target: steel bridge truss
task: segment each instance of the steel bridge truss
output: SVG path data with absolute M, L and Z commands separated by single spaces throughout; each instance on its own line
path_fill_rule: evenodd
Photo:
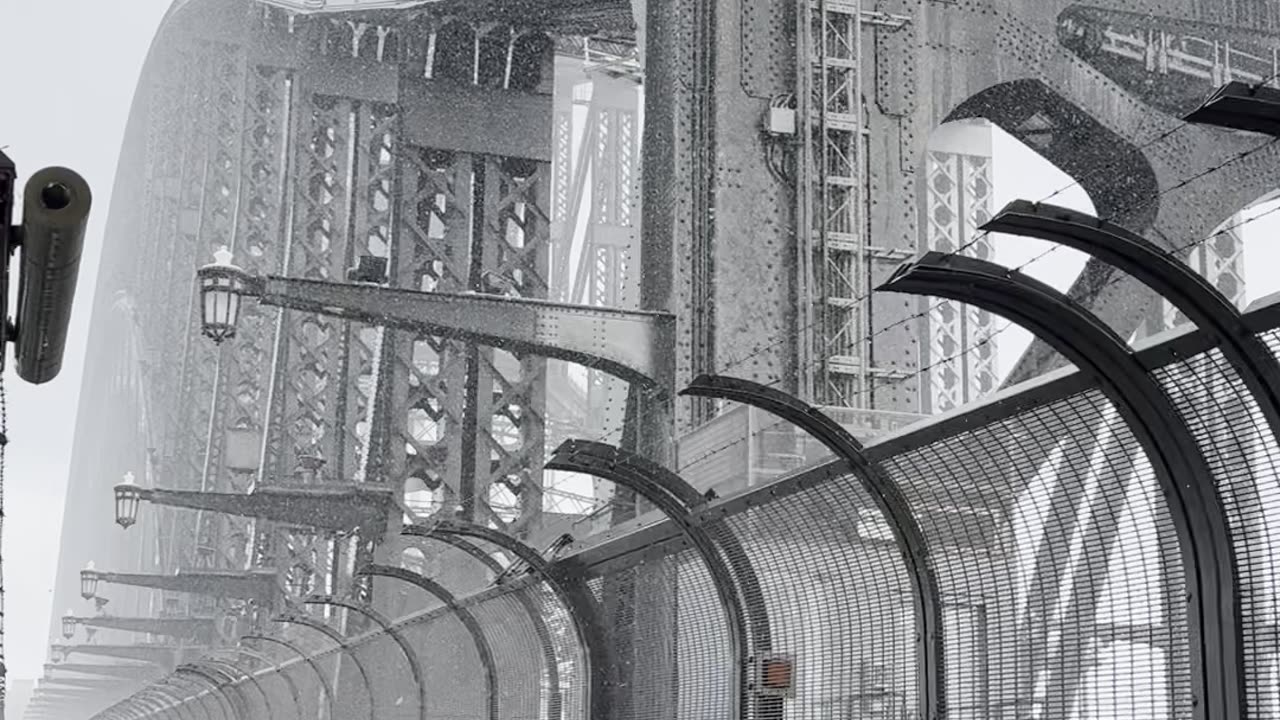
M 1210 283 L 1141 238 L 1095 218 L 1057 208 L 1015 202 L 990 227 L 1068 244 L 1126 271 L 1165 297 L 1194 323 L 1130 348 L 1087 311 L 1053 290 L 989 262 L 934 253 L 902 269 L 884 289 L 945 296 L 1005 314 L 1071 354 L 1076 366 L 861 446 L 820 410 L 774 389 L 728 378 L 700 377 L 687 392 L 756 405 L 811 434 L 836 456 L 721 500 L 701 495 L 670 471 L 602 443 L 568 442 L 552 456 L 553 467 L 602 476 L 647 498 L 658 511 L 547 557 L 498 530 L 453 521 L 406 528 L 410 538 L 452 537 L 446 545 L 472 557 L 479 576 L 449 589 L 385 567 L 374 573 L 427 590 L 422 607 L 347 635 L 325 629 L 334 644 L 262 667 L 249 654 L 198 667 L 227 707 L 240 707 L 239 717 L 268 717 L 269 707 L 298 707 L 297 717 L 322 717 L 314 663 L 339 663 L 339 653 L 368 665 L 409 652 L 415 660 L 353 686 L 344 718 L 378 707 L 410 716 L 520 717 L 554 710 L 559 717 L 771 717 L 820 713 L 869 717 L 1000 717 L 1271 717 L 1280 712 L 1273 676 L 1277 666 L 1275 589 L 1280 575 L 1272 534 L 1280 513 L 1280 303 L 1270 302 L 1243 315 Z M 115 705 L 97 717 L 209 717 L 207 694 L 192 692 L 190 699 L 156 706 L 143 694 Z M 315 698 L 306 711 L 289 698 Z M 449 691 L 427 693 L 422 680 Z

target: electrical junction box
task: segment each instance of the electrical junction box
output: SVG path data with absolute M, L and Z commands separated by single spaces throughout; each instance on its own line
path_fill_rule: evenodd
M 794 135 L 796 131 L 796 113 L 795 109 L 784 107 L 770 107 L 766 128 L 769 133 L 777 135 Z

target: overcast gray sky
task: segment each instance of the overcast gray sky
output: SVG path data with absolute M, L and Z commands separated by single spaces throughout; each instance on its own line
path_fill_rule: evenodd
M 115 168 L 132 95 L 149 43 L 170 0 L 0 0 L 0 66 L 5 67 L 0 105 L 0 144 L 16 163 L 22 178 L 47 165 L 65 165 L 78 171 L 89 181 L 95 197 L 64 366 L 58 379 L 41 386 L 25 385 L 6 367 L 5 380 L 9 401 L 9 447 L 3 488 L 6 514 L 3 538 L 6 661 L 11 678 L 39 678 L 45 658 L 51 600 L 73 427 L 84 357 L 89 301 L 93 294 L 100 245 Z M 104 497 L 104 514 L 113 511 Z
M 4 112 L 0 112 L 0 141 L 25 175 L 45 165 L 62 164 L 80 171 L 94 188 L 95 204 L 63 373 L 57 380 L 39 387 L 26 386 L 7 372 L 11 442 L 5 479 L 4 577 L 6 582 L 6 659 L 11 678 L 38 678 L 45 658 L 61 516 L 66 489 L 72 427 L 84 358 L 88 302 L 93 293 L 99 245 L 125 121 L 145 52 L 170 0 L 0 0 L 0 64 L 20 71 L 5 76 Z M 1017 196 L 1040 200 L 1071 181 L 1004 133 L 996 133 L 995 198 L 997 208 Z M 1275 240 L 1280 231 L 1279 213 L 1245 227 L 1249 262 L 1246 278 L 1251 298 L 1280 290 L 1280 249 Z M 1083 263 L 1078 254 L 1062 248 L 1027 270 L 1060 288 L 1066 287 Z M 998 243 L 998 260 L 1016 266 L 1040 252 L 1044 244 L 1018 238 Z M 1015 328 L 1000 334 L 1000 365 L 1007 370 L 1030 339 L 1027 334 Z M 1055 198 L 1057 204 L 1092 210 L 1078 187 Z M 104 497 L 103 513 L 112 512 Z

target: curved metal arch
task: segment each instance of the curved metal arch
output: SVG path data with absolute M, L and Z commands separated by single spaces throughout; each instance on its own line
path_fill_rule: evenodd
M 200 696 L 205 690 L 203 684 L 195 680 L 176 675 L 170 675 L 151 685 L 148 689 L 157 689 L 173 687 L 176 692 L 185 693 L 193 692 L 196 694 L 185 694 L 180 698 L 171 696 L 178 705 L 187 711 L 191 720 L 199 720 L 192 705 L 198 705 L 201 712 L 207 720 L 217 720 L 210 712 L 208 705 Z
M 351 648 L 348 639 L 335 629 L 328 625 L 313 618 L 303 615 L 289 615 L 273 618 L 273 622 L 297 624 L 323 634 L 337 645 L 342 653 L 348 656 L 356 667 L 364 683 L 369 701 L 369 720 L 376 720 L 376 706 L 374 690 L 370 675 L 359 656 Z
M 222 669 L 229 675 L 233 673 L 239 673 L 239 678 L 234 676 L 228 688 L 233 689 L 237 688 L 242 684 L 241 678 L 246 681 L 263 697 L 265 709 L 271 714 L 273 718 L 278 717 L 275 706 L 270 694 L 262 684 L 255 674 L 232 662 L 206 656 L 198 660 L 193 664 L 205 665 Z
M 165 690 L 169 685 L 162 682 L 144 689 L 144 692 L 149 692 L 158 697 L 166 699 L 171 703 L 172 716 L 182 718 L 189 718 L 189 720 L 198 720 L 194 709 L 187 704 L 191 697 L 179 697 Z M 201 706 L 202 712 L 208 717 L 207 708 Z M 166 712 L 165 708 L 161 712 Z
M 1218 339 L 1222 354 L 1254 397 L 1274 436 L 1280 441 L 1280 363 L 1262 340 L 1251 332 L 1238 308 L 1206 279 L 1137 233 L 1087 214 L 1056 206 L 1017 200 L 1010 203 L 982 227 L 984 231 L 1005 233 L 1042 239 L 1080 250 L 1131 275 L 1160 294 L 1196 325 Z
M 941 598 L 928 542 L 915 517 L 907 500 L 888 476 L 867 458 L 862 444 L 840 424 L 813 406 L 783 391 L 743 379 L 703 374 L 699 376 L 679 394 L 729 400 L 756 407 L 789 422 L 815 438 L 845 462 L 886 519 L 909 571 L 917 620 L 921 669 L 919 690 L 922 718 L 944 717 L 946 712 L 945 644 Z
M 217 715 L 227 720 L 236 720 L 235 709 L 230 703 L 217 689 L 209 689 L 201 679 L 176 674 L 172 674 L 161 681 L 166 684 L 186 685 L 188 690 L 196 693 L 188 698 L 199 703 L 200 709 L 209 720 L 216 720 L 215 714 L 210 709 L 211 705 L 217 709 Z
M 377 564 L 371 564 L 357 570 L 356 576 L 373 576 L 389 578 L 410 584 L 434 596 L 453 612 L 470 635 L 475 646 L 485 673 L 486 683 L 487 712 L 489 720 L 497 720 L 499 711 L 498 702 L 498 676 L 492 649 L 480 625 L 468 608 L 459 606 L 454 595 L 440 584 L 422 575 L 403 568 Z
M 155 690 L 147 688 L 127 700 L 130 704 L 129 713 L 131 717 L 144 718 L 149 716 L 164 717 L 169 714 L 169 710 L 174 710 L 173 716 L 181 716 L 177 711 L 178 706 L 173 699 Z
M 164 717 L 171 708 L 176 711 L 177 707 L 172 699 L 150 688 L 146 688 L 125 701 L 129 703 L 128 711 L 130 717 L 145 718 L 151 715 Z
M 1122 339 L 1096 317 L 1050 287 L 1023 274 L 986 261 L 932 252 L 913 263 L 905 264 L 878 290 L 943 297 L 979 306 L 1021 324 L 1097 380 L 1100 389 L 1110 398 L 1145 452 L 1164 495 L 1178 539 L 1188 594 L 1188 619 L 1193 691 L 1198 707 L 1208 717 L 1241 717 L 1244 697 L 1239 590 L 1225 512 L 1197 442 L 1164 393 L 1138 362 Z
M 720 528 L 717 539 L 726 552 L 722 555 L 705 527 L 693 517 L 692 511 L 705 503 L 706 498 L 676 473 L 639 455 L 604 443 L 580 440 L 567 440 L 558 447 L 544 465 L 546 469 L 583 473 L 612 481 L 618 486 L 631 489 L 652 503 L 678 526 L 705 563 L 729 626 L 730 648 L 738 669 L 739 715 L 747 715 L 751 649 L 765 654 L 772 649 L 772 636 L 764 598 L 755 571 L 735 535 L 726 528 Z M 780 699 L 763 697 L 758 700 L 764 704 L 781 706 Z M 755 647 L 750 646 L 747 630 L 749 623 Z
M 322 604 L 340 607 L 360 613 L 382 628 L 397 644 L 405 655 L 412 676 L 418 688 L 419 716 L 422 720 L 427 720 L 427 709 L 428 697 L 425 679 L 419 660 L 411 645 L 391 621 L 375 610 L 343 599 L 330 597 L 311 597 L 304 600 L 304 604 Z
M 223 681 L 216 675 L 210 675 L 206 669 L 200 666 L 188 665 L 182 665 L 174 670 L 174 675 L 187 674 L 205 681 L 211 690 L 210 694 L 221 707 L 224 715 L 230 720 L 236 720 L 240 718 L 247 718 L 248 713 L 242 711 L 238 703 L 232 702 L 231 696 L 223 690 Z M 242 704 L 244 700 L 242 695 L 239 699 Z
M 193 666 L 206 667 L 220 672 L 224 677 L 228 678 L 228 684 L 224 686 L 227 690 L 237 690 L 242 683 L 242 679 L 248 681 L 262 697 L 264 702 L 264 708 L 275 717 L 274 705 L 265 689 L 253 674 L 233 663 L 208 657 L 203 657 L 186 665 Z M 246 716 L 251 716 L 252 712 L 247 712 Z M 247 697 L 242 695 L 242 699 L 247 700 Z
M 234 653 L 258 662 L 263 663 L 265 667 L 272 667 L 278 664 L 262 653 L 238 646 L 230 646 L 213 650 L 208 654 L 213 655 L 225 653 Z M 306 720 L 302 716 L 302 704 L 301 695 L 292 677 L 286 672 L 275 673 L 282 678 L 288 687 L 294 704 L 296 720 Z M 256 673 L 252 673 L 247 670 L 242 670 L 246 676 L 252 678 L 255 685 L 265 692 L 257 678 Z M 234 667 L 239 667 L 233 663 L 229 664 Z M 268 702 L 268 710 L 272 704 Z
M 337 707 L 333 689 L 327 677 L 313 657 L 306 653 L 293 642 L 280 638 L 263 635 L 250 635 L 241 636 L 241 641 L 256 641 L 270 643 L 283 647 L 297 655 L 313 670 L 320 682 L 321 688 L 330 710 L 330 718 L 336 718 Z
M 552 693 L 548 703 L 548 712 L 549 720 L 560 720 L 563 712 L 563 699 L 559 673 L 559 664 L 553 639 L 545 620 L 531 597 L 525 593 L 516 593 L 516 600 L 523 607 L 531 622 L 543 650 L 544 662 L 548 670 L 548 681 Z M 456 548 L 475 560 L 492 573 L 495 580 L 501 576 L 504 570 L 501 564 L 482 548 L 461 536 L 446 534 L 440 534 L 424 539 L 442 543 Z
M 531 571 L 545 581 L 565 606 L 573 623 L 579 646 L 584 651 L 589 690 L 586 704 L 589 718 L 607 718 L 613 715 L 607 690 L 605 671 L 610 664 L 600 641 L 606 636 L 599 623 L 595 603 L 580 578 L 558 571 L 535 549 L 513 537 L 482 525 L 444 518 L 427 525 L 410 524 L 403 527 L 401 535 L 426 538 L 469 538 L 483 541 L 507 551 L 530 567 Z

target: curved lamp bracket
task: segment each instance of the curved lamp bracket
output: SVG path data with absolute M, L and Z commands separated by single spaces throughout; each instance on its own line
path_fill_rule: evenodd
M 579 648 L 583 649 L 587 666 L 585 674 L 589 679 L 588 699 L 589 717 L 610 717 L 612 714 L 605 681 L 609 660 L 602 643 L 606 635 L 598 620 L 594 601 L 580 580 L 557 571 L 536 549 L 509 535 L 481 525 L 450 519 L 440 519 L 428 525 L 407 525 L 402 530 L 401 535 L 424 538 L 458 538 L 479 540 L 501 548 L 526 564 L 534 574 L 546 582 L 566 608 L 573 622 Z
M 241 637 L 241 641 L 254 641 L 273 644 L 282 647 L 295 654 L 310 666 L 320 682 L 321 690 L 326 699 L 330 709 L 330 718 L 336 718 L 337 707 L 332 686 L 328 678 L 313 657 L 306 653 L 294 643 L 285 639 L 262 635 L 246 635 Z
M 480 625 L 468 608 L 459 605 L 454 595 L 438 583 L 422 575 L 403 568 L 376 564 L 370 564 L 356 571 L 356 576 L 373 576 L 393 579 L 410 584 L 434 596 L 454 613 L 471 636 L 485 673 L 486 683 L 487 712 L 489 720 L 497 720 L 498 714 L 499 683 L 496 666 L 491 647 Z
M 376 706 L 373 683 L 367 669 L 358 655 L 351 647 L 348 639 L 332 627 L 314 618 L 300 614 L 291 614 L 273 618 L 273 622 L 297 624 L 322 634 L 336 644 L 344 654 L 351 659 L 361 677 L 363 683 L 366 689 L 369 707 L 369 720 L 376 720 Z
M 622 310 L 474 293 L 436 293 L 384 287 L 377 285 L 267 276 L 246 282 L 246 294 L 257 294 L 263 303 L 492 346 L 517 352 L 559 359 L 598 369 L 637 384 L 673 391 L 674 368 L 670 348 L 674 346 L 675 318 L 669 314 Z
M 909 571 L 919 632 L 921 718 L 945 717 L 945 664 L 943 622 L 940 594 L 927 540 L 916 519 L 907 500 L 879 467 L 868 460 L 861 443 L 836 421 L 802 400 L 780 390 L 742 379 L 704 374 L 699 376 L 679 394 L 733 401 L 758 408 L 781 418 L 811 435 L 845 462 L 886 519 Z
M 362 614 L 376 624 L 396 642 L 405 656 L 412 676 L 419 692 L 419 717 L 423 720 L 427 718 L 428 697 L 425 679 L 419 660 L 411 645 L 399 630 L 384 616 L 371 608 L 339 598 L 327 597 L 313 597 L 303 600 L 304 604 L 320 604 L 340 607 Z
M 1164 495 L 1179 542 L 1187 590 L 1193 691 L 1210 716 L 1239 717 L 1244 693 L 1238 581 L 1225 513 L 1206 463 L 1193 436 L 1160 386 L 1147 374 L 1122 339 L 1095 316 L 1054 289 L 1026 275 L 986 261 L 930 251 L 916 262 L 904 265 L 878 290 L 943 297 L 978 306 L 1021 324 L 1085 372 L 1091 374 L 1125 420 L 1147 456 Z

